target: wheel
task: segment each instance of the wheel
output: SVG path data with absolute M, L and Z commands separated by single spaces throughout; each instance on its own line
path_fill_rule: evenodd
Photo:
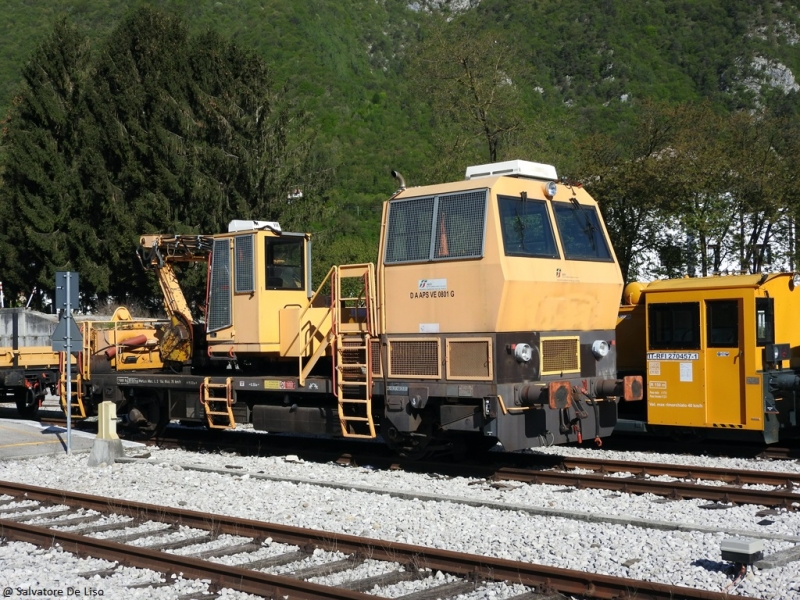
M 31 388 L 24 388 L 15 390 L 14 395 L 17 408 L 21 417 L 25 419 L 33 420 L 38 416 L 39 408 L 39 400 L 36 396 L 35 391 Z
M 169 423 L 169 411 L 160 400 L 157 394 L 143 394 L 135 397 L 133 404 L 129 409 L 126 416 L 124 427 L 139 437 L 147 439 L 160 435 Z
M 431 454 L 434 450 L 432 443 L 433 439 L 431 432 L 431 427 L 426 425 L 425 421 L 421 424 L 417 431 L 412 433 L 398 431 L 388 419 L 384 418 L 381 423 L 381 434 L 385 442 L 390 449 L 402 457 L 411 460 L 420 460 Z

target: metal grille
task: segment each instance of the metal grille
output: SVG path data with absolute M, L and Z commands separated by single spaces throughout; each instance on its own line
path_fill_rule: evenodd
M 254 244 L 254 239 L 252 235 L 238 236 L 235 239 L 235 290 L 237 293 L 242 292 L 254 292 L 254 256 L 253 252 Z
M 379 340 L 371 340 L 371 370 L 374 376 L 382 376 L 381 362 L 381 358 L 380 354 L 381 348 Z
M 228 239 L 215 240 L 211 260 L 211 269 L 207 330 L 210 332 L 231 326 L 231 285 L 230 262 L 230 247 Z
M 491 379 L 492 375 L 491 348 L 491 343 L 489 339 L 482 340 L 447 340 L 447 379 Z
M 560 338 L 544 338 L 541 340 L 542 374 L 550 374 L 580 371 L 579 350 L 579 337 L 562 337 Z
M 389 376 L 393 377 L 400 376 L 408 376 L 426 378 L 440 378 L 439 339 L 434 340 L 408 341 L 389 340 L 389 357 L 390 371 Z
M 435 247 L 433 255 L 433 259 L 446 259 L 480 257 L 483 253 L 483 246 L 486 205 L 486 190 L 481 190 L 439 197 L 436 222 L 434 230 L 435 234 Z
M 428 260 L 430 252 L 431 228 L 433 214 L 434 198 L 429 197 L 398 201 L 390 203 L 385 262 L 386 264 Z

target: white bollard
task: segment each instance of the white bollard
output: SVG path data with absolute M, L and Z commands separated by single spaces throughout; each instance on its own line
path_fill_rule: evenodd
M 105 401 L 98 405 L 98 434 L 94 441 L 88 462 L 88 466 L 95 466 L 110 465 L 114 463 L 116 458 L 124 456 L 123 445 L 116 432 L 116 406 L 113 402 Z

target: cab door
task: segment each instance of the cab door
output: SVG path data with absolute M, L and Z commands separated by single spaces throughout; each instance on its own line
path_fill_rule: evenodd
M 706 386 L 709 391 L 708 396 L 707 417 L 709 427 L 718 424 L 723 426 L 746 424 L 744 384 L 744 349 L 743 344 L 742 299 L 737 299 L 705 300 L 706 322 Z

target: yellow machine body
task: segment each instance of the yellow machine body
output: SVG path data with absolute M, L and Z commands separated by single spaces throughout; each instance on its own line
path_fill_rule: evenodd
M 311 348 L 304 346 L 301 353 L 297 341 L 299 314 L 307 305 L 311 294 L 308 259 L 310 252 L 310 235 L 287 233 L 252 229 L 213 236 L 214 244 L 210 268 L 209 295 L 206 319 L 208 349 L 212 356 L 271 355 L 276 356 L 290 356 L 307 355 Z M 306 313 L 311 319 L 317 315 Z
M 778 273 L 680 279 L 628 285 L 625 296 L 634 303 L 621 306 L 617 328 L 620 372 L 643 372 L 646 377 L 647 425 L 713 429 L 763 431 L 772 427 L 770 422 L 786 412 L 787 423 L 796 420 L 794 398 L 775 394 L 775 377 L 793 376 L 790 370 L 800 366 L 800 331 L 796 320 L 800 310 L 800 290 L 796 289 L 793 273 Z

